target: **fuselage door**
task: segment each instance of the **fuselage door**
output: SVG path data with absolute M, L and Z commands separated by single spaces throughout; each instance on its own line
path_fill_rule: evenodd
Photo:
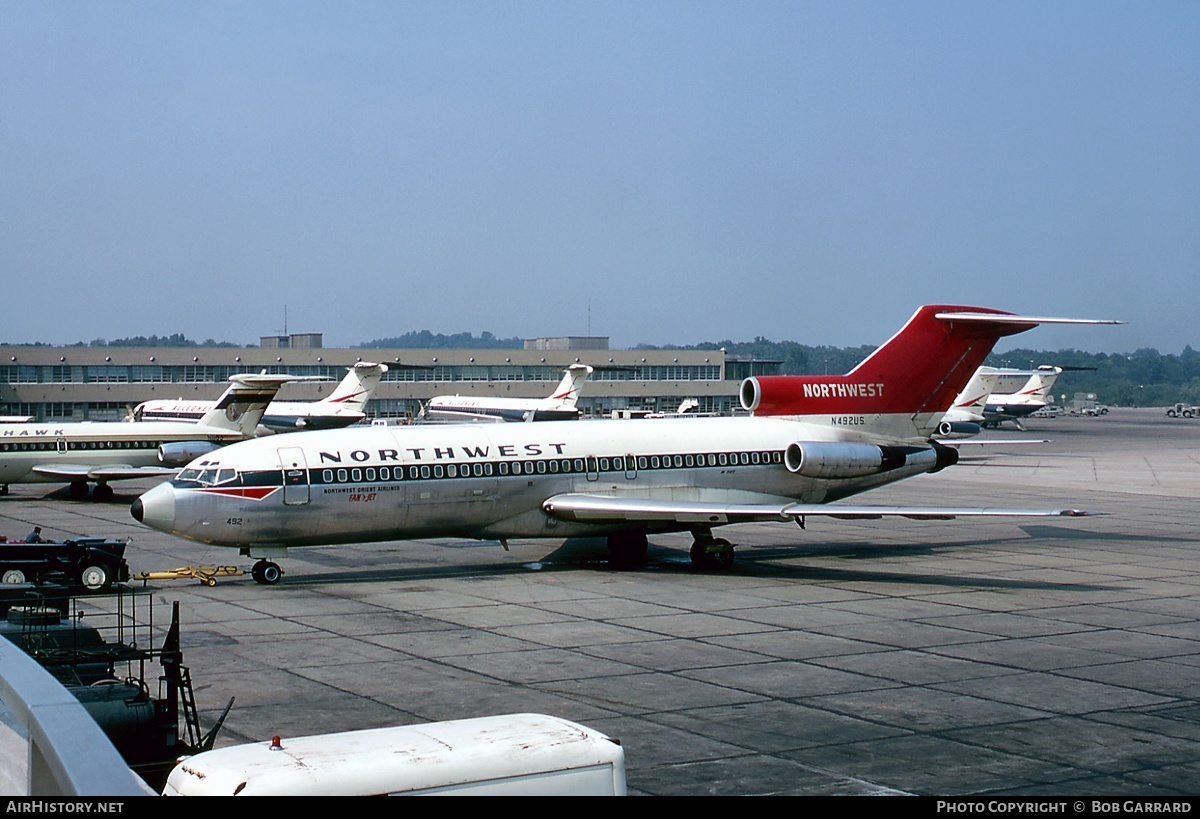
M 310 499 L 309 474 L 306 460 L 303 450 L 299 447 L 280 447 L 278 451 L 281 468 L 283 484 L 283 496 L 285 505 L 300 505 L 307 504 Z

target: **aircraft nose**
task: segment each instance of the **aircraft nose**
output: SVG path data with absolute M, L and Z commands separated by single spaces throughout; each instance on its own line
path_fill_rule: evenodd
M 143 494 L 132 503 L 131 510 L 131 515 L 138 521 L 152 528 L 168 532 L 172 531 L 175 523 L 175 498 L 174 487 L 164 482 Z

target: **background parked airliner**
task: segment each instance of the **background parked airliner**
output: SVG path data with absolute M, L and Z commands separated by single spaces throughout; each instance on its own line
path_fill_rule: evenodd
M 1049 404 L 1050 392 L 1063 369 L 1059 367 L 1044 365 L 1031 373 L 1027 382 L 1016 393 L 1004 394 L 994 393 L 988 397 L 984 411 L 984 425 L 998 427 L 1003 421 L 1012 421 L 1019 427 L 1023 428 L 1021 420 Z
M 896 335 L 846 376 L 779 376 L 746 379 L 740 393 L 755 417 L 519 424 L 475 424 L 345 429 L 245 441 L 195 460 L 172 481 L 159 485 L 133 502 L 132 516 L 153 528 L 210 544 L 233 547 L 258 560 L 251 574 L 262 583 L 278 582 L 281 572 L 274 560 L 296 546 L 434 537 L 493 539 L 605 535 L 614 565 L 636 564 L 645 553 L 649 532 L 691 531 L 693 562 L 701 568 L 730 566 L 734 545 L 712 535 L 715 527 L 744 521 L 803 521 L 810 516 L 941 519 L 957 516 L 1085 514 L 1071 509 L 1035 510 L 862 506 L 833 503 L 887 483 L 946 468 L 957 461 L 957 451 L 930 440 L 943 414 L 999 338 L 1045 323 L 1116 323 L 1020 316 L 984 308 L 932 305 L 921 308 Z
M 294 431 L 301 429 L 329 429 L 345 427 L 363 420 L 366 416 L 365 407 L 388 368 L 385 364 L 361 362 L 349 368 L 346 376 L 329 396 L 319 401 L 307 402 L 272 401 L 265 411 L 259 425 L 258 434 Z M 161 399 L 143 402 L 133 409 L 132 420 L 140 422 L 169 420 L 197 422 L 212 409 L 216 402 Z M 293 382 L 307 379 L 292 377 Z
M 559 385 L 548 397 L 541 399 L 530 399 L 495 397 L 469 397 L 457 395 L 446 395 L 433 397 L 423 409 L 417 420 L 451 422 L 576 420 L 579 415 L 577 403 L 582 387 L 593 370 L 591 366 L 575 363 L 569 367 Z
M 285 375 L 246 375 L 231 376 L 231 385 L 199 422 L 162 421 L 133 424 L 117 422 L 29 423 L 0 425 L 0 492 L 8 492 L 8 484 L 35 482 L 69 482 L 72 498 L 86 498 L 89 482 L 97 484 L 92 496 L 98 501 L 112 498 L 111 481 L 174 475 L 184 463 L 226 444 L 250 437 L 280 385 L 294 379 Z

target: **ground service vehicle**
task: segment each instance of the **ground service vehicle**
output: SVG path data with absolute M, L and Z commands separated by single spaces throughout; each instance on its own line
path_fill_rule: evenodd
M 1200 407 L 1185 404 L 1181 402 L 1175 404 L 1167 409 L 1166 416 L 1173 418 L 1177 417 L 1190 418 L 1200 416 Z
M 113 583 L 129 581 L 130 573 L 124 555 L 128 540 L 108 540 L 101 538 L 78 538 L 57 542 L 26 543 L 22 541 L 0 542 L 0 582 L 11 584 L 45 580 L 64 579 L 92 591 L 103 590 Z

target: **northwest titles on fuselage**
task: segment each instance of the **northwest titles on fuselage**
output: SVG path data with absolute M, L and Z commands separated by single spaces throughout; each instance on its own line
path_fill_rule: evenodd
M 460 445 L 461 455 L 456 454 L 455 447 L 408 447 L 402 450 L 408 453 L 412 461 L 425 460 L 425 455 L 430 453 L 433 460 L 459 460 L 463 458 L 488 458 L 490 453 L 490 446 Z M 546 454 L 563 455 L 566 447 L 565 443 L 530 443 L 522 445 L 504 444 L 496 445 L 496 455 L 501 458 L 537 457 Z M 318 451 L 319 464 L 341 464 L 346 456 L 341 450 L 334 452 Z M 378 450 L 377 461 L 381 463 L 399 462 L 401 450 L 387 448 Z M 359 463 L 371 462 L 372 456 L 367 450 L 358 449 L 347 452 L 350 460 Z
M 803 397 L 810 398 L 882 397 L 884 385 L 883 383 L 856 383 L 837 382 L 833 383 L 803 383 Z

